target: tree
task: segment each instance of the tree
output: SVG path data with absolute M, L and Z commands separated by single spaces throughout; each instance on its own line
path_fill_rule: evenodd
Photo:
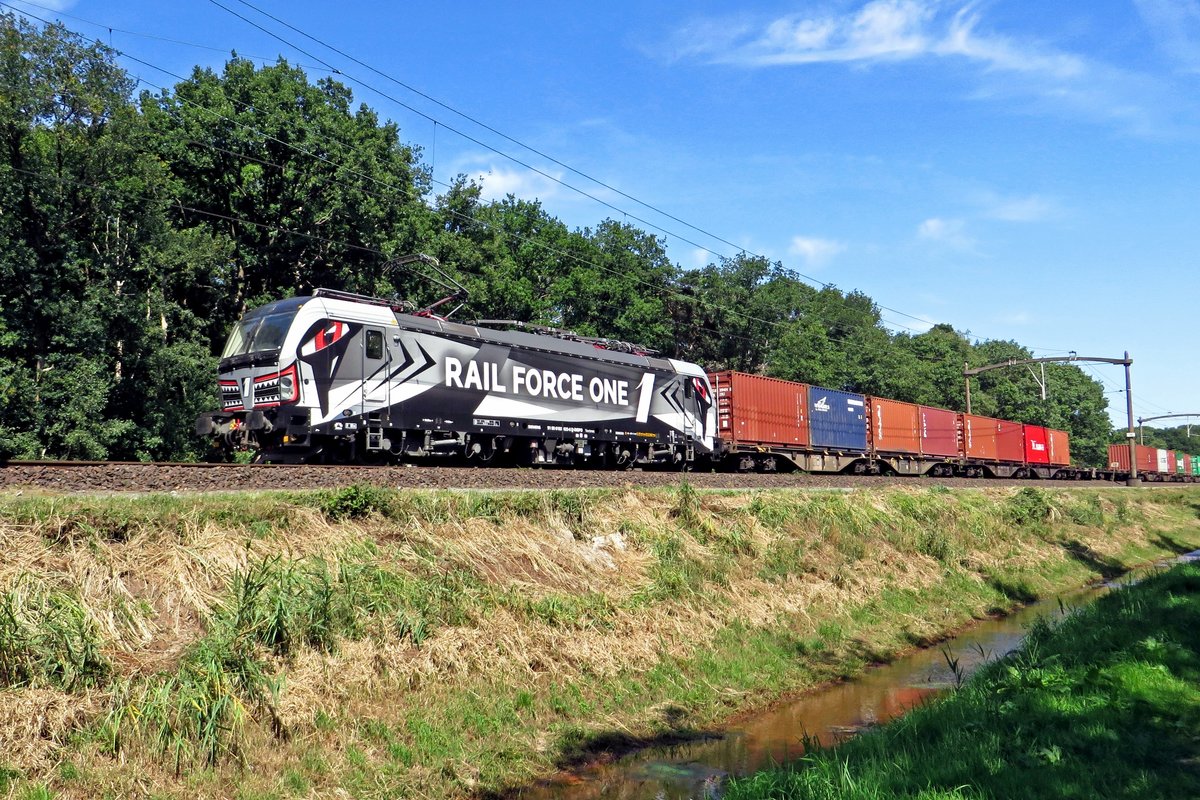
M 428 173 L 418 162 L 419 151 L 400 142 L 398 129 L 393 123 L 381 124 L 375 112 L 364 106 L 352 112 L 350 90 L 329 78 L 312 85 L 303 71 L 284 62 L 258 69 L 250 60 L 234 57 L 220 75 L 199 68 L 170 92 L 141 95 L 141 109 L 154 136 L 155 151 L 170 167 L 178 228 L 203 230 L 215 249 L 229 249 L 229 261 L 204 278 L 202 285 L 219 289 L 211 294 L 212 308 L 194 309 L 201 317 L 229 322 L 249 307 L 323 286 L 370 292 L 390 290 L 383 273 L 387 258 L 417 251 L 434 233 L 434 217 L 423 201 L 429 185 Z

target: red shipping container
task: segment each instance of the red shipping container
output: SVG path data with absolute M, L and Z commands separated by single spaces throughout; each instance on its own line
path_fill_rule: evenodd
M 1065 432 L 1053 429 L 1047 429 L 1049 449 L 1049 464 L 1060 466 L 1070 466 L 1069 435 Z
M 1024 424 L 1003 420 L 997 420 L 997 457 L 999 461 L 1020 462 L 1025 462 Z
M 807 446 L 810 440 L 806 416 L 808 385 L 794 382 L 731 371 L 708 374 L 716 398 L 718 422 L 718 435 L 727 442 L 784 446 Z
M 1159 471 L 1158 464 L 1158 451 L 1154 448 L 1146 446 L 1138 445 L 1136 451 L 1137 468 L 1139 473 L 1154 473 Z M 1109 468 L 1125 472 L 1129 472 L 1129 444 L 1109 444 Z
M 1180 472 L 1180 474 L 1187 475 L 1192 475 L 1193 471 L 1193 457 L 1188 454 L 1184 454 L 1179 457 L 1183 464 L 1183 468 Z
M 909 403 L 872 397 L 868 399 L 869 415 L 869 429 L 871 445 L 876 452 L 889 453 L 920 454 L 921 450 L 920 418 L 918 406 Z
M 983 460 L 997 460 L 998 448 L 997 437 L 999 420 L 962 413 L 963 451 L 966 457 Z
M 1175 474 L 1177 471 L 1177 456 L 1176 451 L 1168 450 L 1167 453 L 1167 463 L 1166 474 Z
M 957 457 L 961 456 L 958 426 L 958 413 L 944 409 L 922 406 L 919 407 L 921 434 L 921 451 L 924 455 L 948 457 Z
M 1024 458 L 1027 463 L 1043 465 L 1050 463 L 1049 438 L 1047 429 L 1042 426 L 1024 424 L 1023 429 L 1024 437 Z

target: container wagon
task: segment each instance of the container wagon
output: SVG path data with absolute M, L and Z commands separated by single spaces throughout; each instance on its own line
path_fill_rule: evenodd
M 1055 478 L 1080 477 L 1079 472 L 1070 469 L 1069 436 L 1063 431 L 996 419 L 734 371 L 709 373 L 715 400 L 718 440 L 715 457 L 722 468 L 749 471 L 803 470 L 808 472 L 917 475 L 1019 478 Z

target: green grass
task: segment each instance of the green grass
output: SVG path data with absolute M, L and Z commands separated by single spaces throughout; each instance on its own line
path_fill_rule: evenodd
M 90 688 L 104 683 L 111 673 L 111 664 L 103 652 L 100 632 L 75 591 L 51 587 L 34 575 L 25 574 L 0 595 L 0 687 L 12 688 L 50 686 L 69 692 Z
M 886 490 L 841 494 L 796 491 L 708 492 L 683 484 L 664 490 L 425 492 L 354 486 L 329 491 L 178 498 L 9 498 L 0 500 L 0 533 L 26 537 L 13 549 L 47 554 L 0 588 L 0 610 L 12 606 L 9 628 L 0 615 L 0 666 L 14 692 L 41 687 L 104 699 L 102 715 L 62 738 L 59 763 L 88 764 L 78 775 L 0 768 L 0 786 L 15 796 L 45 788 L 74 795 L 143 792 L 143 770 L 155 796 L 263 797 L 408 795 L 450 797 L 502 791 L 577 760 L 647 741 L 686 737 L 784 695 L 843 677 L 983 615 L 1200 542 L 1196 492 Z M 163 608 L 181 600 L 181 586 L 193 587 L 205 603 L 176 659 L 147 671 L 124 668 Z M 146 574 L 106 597 L 102 580 L 76 586 L 59 565 L 80 560 L 97 576 Z M 300 713 L 287 714 L 288 697 L 303 699 Z M 617 538 L 625 550 L 593 546 Z
M 1105 597 L 1055 626 L 1036 624 L 1021 651 L 983 669 L 960 690 L 893 723 L 829 750 L 815 750 L 793 767 L 768 771 L 732 782 L 723 796 L 730 800 L 940 798 L 1092 798 L 1125 797 L 1170 799 L 1200 796 L 1200 565 L 1187 564 Z

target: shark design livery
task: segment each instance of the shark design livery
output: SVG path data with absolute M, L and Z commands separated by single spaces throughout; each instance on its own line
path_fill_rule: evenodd
M 457 454 L 487 462 L 501 453 L 518 463 L 626 466 L 636 464 L 685 465 L 714 453 L 716 420 L 712 391 L 705 372 L 695 364 L 611 349 L 590 341 L 451 322 L 428 314 L 410 314 L 384 300 L 319 289 L 311 296 L 281 300 L 249 312 L 232 330 L 220 364 L 221 409 L 198 417 L 195 431 L 231 449 L 257 448 L 259 460 L 281 462 L 329 461 L 358 462 Z

